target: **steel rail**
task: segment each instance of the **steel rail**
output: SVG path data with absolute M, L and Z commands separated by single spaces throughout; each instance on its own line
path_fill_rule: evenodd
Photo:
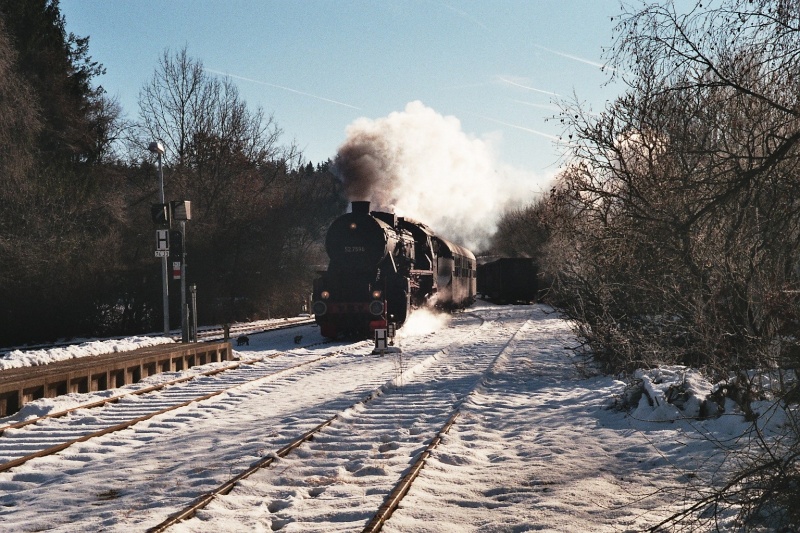
M 185 376 L 152 386 L 92 402 L 78 405 L 68 409 L 34 418 L 0 426 L 0 437 L 7 429 L 17 429 L 49 419 L 63 417 L 77 410 L 94 408 L 117 402 L 121 399 L 130 396 L 142 395 L 160 390 L 169 386 L 193 380 L 198 377 L 205 377 L 236 369 L 243 365 L 251 365 L 267 359 L 274 359 L 290 352 L 277 352 L 264 357 L 245 360 L 220 368 L 214 369 L 189 376 Z M 301 346 L 305 348 L 328 343 L 328 340 Z
M 231 492 L 236 484 L 261 469 L 270 466 L 274 461 L 276 456 L 282 458 L 306 441 L 311 439 L 315 434 L 335 421 L 339 415 L 335 415 L 294 440 L 276 452 L 275 456 L 269 456 L 263 458 L 243 472 L 223 484 L 219 487 L 199 497 L 181 511 L 170 516 L 163 522 L 147 530 L 147 533 L 159 533 L 174 525 L 195 515 L 197 511 L 203 509 L 216 497 L 220 495 L 225 495 Z
M 171 515 L 161 523 L 148 529 L 146 533 L 162 533 L 175 524 L 195 516 L 197 512 L 210 504 L 217 496 L 229 494 L 237 483 L 249 477 L 261 469 L 271 466 L 276 457 L 282 458 L 305 442 L 312 439 L 314 435 L 330 425 L 339 418 L 340 414 L 335 414 L 272 454 L 261 459 L 233 478 L 227 481 L 215 489 L 195 499 L 187 506 L 181 510 Z M 449 430 L 455 422 L 460 413 L 460 407 L 453 412 L 444 425 L 423 451 L 419 455 L 410 469 L 393 489 L 363 531 L 367 533 L 376 532 L 380 530 L 383 524 L 391 515 L 408 491 L 432 452 L 440 443 L 443 437 Z M 384 388 L 382 387 L 365 398 L 348 407 L 344 411 L 369 402 L 383 394 Z M 463 400 L 456 405 L 461 406 Z
M 231 333 L 243 333 L 254 334 L 285 329 L 289 329 L 306 325 L 310 325 L 314 323 L 314 318 L 296 317 L 283 319 L 288 323 L 280 323 L 272 325 L 252 326 L 247 324 L 241 324 L 231 325 L 230 330 Z M 43 350 L 73 346 L 83 344 L 90 341 L 90 339 L 81 339 L 83 340 L 58 342 L 49 344 L 40 344 L 25 346 L 4 347 L 0 348 L 0 358 L 15 350 L 28 351 Z M 221 326 L 212 326 L 198 330 L 197 335 L 204 340 L 208 340 L 215 337 L 224 337 L 224 328 Z M 166 336 L 162 333 L 150 333 L 141 335 L 148 337 L 164 337 Z M 170 334 L 166 337 L 175 340 L 180 340 L 182 336 Z M 108 340 L 121 339 L 126 337 L 113 337 L 106 339 L 97 339 L 100 340 Z
M 256 334 L 295 328 L 301 326 L 314 324 L 314 318 L 292 318 L 287 321 L 289 322 L 270 325 L 255 326 L 244 324 L 230 325 L 229 332 L 233 337 L 233 334 Z M 198 337 L 203 339 L 208 340 L 224 336 L 224 327 L 211 327 L 197 333 Z M 180 337 L 171 337 L 175 339 L 180 339 Z
M 477 387 L 495 367 L 503 354 L 522 328 L 520 327 L 511 337 L 476 382 L 471 391 L 455 404 L 453 413 L 436 436 L 420 454 L 407 472 L 389 494 L 376 513 L 363 529 L 361 533 L 378 533 L 397 508 L 402 500 L 407 494 L 433 451 L 441 442 L 444 435 L 448 433 L 460 414 L 462 407 L 474 393 Z M 472 314 L 476 318 L 483 320 L 482 317 Z
M 261 459 L 233 478 L 227 481 L 215 489 L 197 498 L 183 509 L 171 515 L 161 523 L 148 529 L 146 533 L 160 533 L 172 526 L 182 521 L 193 517 L 200 510 L 204 508 L 220 495 L 225 495 L 231 492 L 237 483 L 247 478 L 258 471 L 271 465 L 274 461 L 276 456 L 281 459 L 305 442 L 312 439 L 316 434 L 339 418 L 340 414 L 335 414 L 302 435 L 296 438 L 276 452 Z M 383 394 L 384 388 L 383 386 L 366 397 L 343 410 L 344 411 L 369 402 Z
M 305 442 L 312 439 L 314 435 L 338 419 L 339 414 L 335 414 L 319 425 L 300 436 L 276 452 L 259 460 L 244 471 L 221 485 L 217 488 L 195 499 L 187 506 L 181 510 L 171 515 L 161 523 L 148 529 L 146 533 L 162 533 L 175 524 L 195 516 L 197 512 L 210 504 L 217 496 L 229 494 L 237 483 L 247 478 L 256 472 L 271 465 L 275 461 L 275 456 L 282 458 Z M 408 491 L 412 483 L 419 473 L 425 461 L 453 424 L 460 412 L 460 407 L 468 396 L 456 403 L 455 409 L 443 427 L 419 456 L 409 472 L 403 477 L 398 485 L 405 488 L 395 488 L 381 507 L 376 515 L 379 525 L 377 531 L 391 514 Z M 360 405 L 365 404 L 384 394 L 388 387 L 382 386 L 363 399 L 342 410 L 346 411 Z M 470 314 L 481 321 L 482 326 L 486 320 L 478 315 Z M 439 353 L 444 353 L 447 348 L 443 348 Z M 474 332 L 470 332 L 467 337 L 473 336 Z M 497 356 L 491 366 L 497 361 Z
M 380 507 L 377 512 L 367 524 L 362 531 L 364 533 L 376 533 L 381 530 L 384 524 L 391 516 L 407 493 L 433 451 L 441 442 L 443 437 L 450 429 L 460 414 L 460 409 L 456 409 L 452 414 L 442 428 L 423 451 L 420 453 L 414 463 L 389 494 Z
M 131 396 L 141 395 L 160 390 L 169 386 L 193 380 L 198 377 L 204 377 L 213 375 L 238 368 L 243 365 L 254 364 L 264 359 L 249 359 L 251 360 L 241 361 L 228 366 L 207 371 L 189 376 L 186 376 L 155 385 L 92 402 L 78 405 L 64 410 L 19 422 L 8 424 L 0 427 L 0 437 L 7 429 L 17 429 L 49 419 L 58 418 L 68 415 L 80 409 L 89 409 L 119 402 L 122 399 Z M 266 357 L 273 358 L 283 354 L 282 352 L 278 354 L 271 354 Z

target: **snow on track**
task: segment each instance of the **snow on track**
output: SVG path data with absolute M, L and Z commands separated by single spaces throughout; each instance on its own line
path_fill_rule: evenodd
M 401 372 L 425 361 L 450 342 L 479 325 L 479 319 L 466 316 L 459 319 L 461 329 L 421 337 L 419 349 L 398 359 L 371 355 L 371 345 L 351 354 L 329 359 L 308 369 L 263 386 L 253 386 L 218 396 L 214 400 L 191 405 L 141 423 L 129 429 L 74 445 L 56 455 L 33 460 L 0 475 L 0 529 L 25 530 L 49 529 L 54 523 L 70 524 L 69 531 L 142 529 L 158 523 L 175 510 L 218 485 L 259 458 L 272 452 L 335 413 L 347 408 L 387 382 L 399 377 Z M 62 431 L 73 431 L 59 419 L 45 421 L 56 438 Z M 72 495 L 66 500 L 53 497 L 53 487 L 59 487 L 58 493 Z M 81 425 L 80 418 L 69 417 L 74 424 Z M 25 510 L 32 508 L 41 511 L 32 515 Z M 330 351 L 330 345 L 318 351 Z
M 462 335 L 438 354 L 410 369 L 395 380 L 396 387 L 387 389 L 373 401 L 353 407 L 301 449 L 241 482 L 229 497 L 222 497 L 198 514 L 197 518 L 175 526 L 173 531 L 239 530 L 243 531 L 272 530 L 313 532 L 352 531 L 363 528 L 415 458 L 480 382 L 486 371 L 506 348 L 510 339 L 527 320 L 522 316 L 484 323 L 473 335 Z
M 285 352 L 273 354 L 268 358 L 242 365 L 222 373 L 196 378 L 192 381 L 185 381 L 159 391 L 140 396 L 132 395 L 123 396 L 116 402 L 89 409 L 78 409 L 61 418 L 45 419 L 18 429 L 13 428 L 5 429 L 0 436 L 0 468 L 27 455 L 36 453 L 75 440 L 84 439 L 107 430 L 113 426 L 156 414 L 163 410 L 188 403 L 209 395 L 222 393 L 237 394 L 233 389 L 266 385 L 271 387 L 280 386 L 282 379 L 293 379 L 291 375 L 283 372 L 305 371 L 304 365 L 316 363 L 336 352 L 320 355 L 298 350 L 293 353 Z M 278 381 L 276 384 L 259 384 L 261 380 Z M 218 363 L 208 365 L 216 368 L 229 363 Z M 365 343 L 361 347 L 363 352 Z
M 582 360 L 567 348 L 577 343 L 568 323 L 545 306 L 495 306 L 479 303 L 467 312 L 427 330 L 410 320 L 399 332 L 403 355 L 369 355 L 370 349 L 333 358 L 269 387 L 253 386 L 140 423 L 130 429 L 73 446 L 53 456 L 37 459 L 0 474 L 0 531 L 144 531 L 335 414 L 341 417 L 319 435 L 270 467 L 251 476 L 190 520 L 168 531 L 360 531 L 388 491 L 441 424 L 452 406 L 461 403 L 462 413 L 428 461 L 404 500 L 383 528 L 390 532 L 481 532 L 502 531 L 605 532 L 646 529 L 687 505 L 725 475 L 720 463 L 726 452 L 746 446 L 751 425 L 729 404 L 724 417 L 702 420 L 683 418 L 679 411 L 665 417 L 665 406 L 649 406 L 645 396 L 631 413 L 608 408 L 627 385 L 609 376 L 587 375 Z M 277 333 L 254 335 L 241 355 L 248 357 L 291 348 L 293 341 Z M 365 405 L 346 410 L 378 388 L 384 393 Z M 42 399 L 24 409 L 40 409 L 59 399 Z M 732 528 L 730 516 L 719 516 L 721 529 Z M 308 339 L 319 332 L 305 331 Z
M 680 486 L 684 493 L 669 493 L 684 470 L 677 463 L 670 464 L 654 450 L 653 441 L 658 439 L 658 431 L 647 438 L 616 412 L 607 410 L 610 397 L 619 392 L 621 383 L 606 377 L 586 379 L 568 346 L 574 346 L 575 338 L 565 320 L 539 311 L 511 344 L 479 392 L 468 399 L 461 416 L 436 450 L 400 507 L 382 529 L 386 532 L 505 531 L 598 532 L 641 531 L 670 514 L 675 502 L 692 495 L 691 487 Z M 711 460 L 711 450 L 687 447 L 688 458 Z M 670 431 L 666 436 L 673 445 L 674 434 Z

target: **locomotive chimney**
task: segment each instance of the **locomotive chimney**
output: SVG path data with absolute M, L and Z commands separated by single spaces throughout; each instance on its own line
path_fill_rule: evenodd
M 365 214 L 369 214 L 370 201 L 353 201 L 352 204 L 352 210 L 351 208 L 352 213 Z

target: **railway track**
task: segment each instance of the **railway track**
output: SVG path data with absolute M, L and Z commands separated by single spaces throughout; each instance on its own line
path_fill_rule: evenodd
M 298 437 L 276 452 L 262 459 L 243 472 L 197 499 L 156 526 L 148 529 L 148 533 L 159 533 L 184 520 L 192 519 L 181 529 L 203 531 L 223 526 L 203 520 L 202 510 L 241 486 L 248 494 L 258 490 L 259 498 L 273 499 L 268 512 L 257 525 L 278 530 L 294 521 L 280 497 L 281 493 L 309 494 L 312 500 L 327 491 L 335 491 L 352 516 L 352 529 L 364 521 L 363 532 L 370 533 L 379 531 L 408 492 L 428 458 L 457 419 L 462 404 L 479 386 L 482 380 L 505 351 L 522 324 L 508 324 L 495 344 L 476 346 L 463 338 L 442 349 L 392 384 L 381 388 Z M 323 490 L 318 483 L 309 488 L 306 472 L 320 468 L 304 465 L 305 457 L 316 456 L 316 452 L 324 452 L 331 456 L 326 467 L 332 471 L 347 471 L 354 477 L 369 480 L 370 490 L 342 497 L 343 487 L 353 482 L 332 483 Z M 309 523 L 297 524 L 305 530 L 325 531 L 328 526 L 333 530 L 337 524 L 326 524 L 327 506 L 320 516 L 309 516 L 308 503 L 304 498 L 304 517 Z M 213 516 L 224 510 L 224 523 L 230 527 L 232 516 L 252 516 L 253 510 L 237 509 L 232 502 L 217 503 Z M 400 427 L 387 422 L 387 414 L 403 410 L 403 423 Z M 388 485 L 370 480 L 372 472 L 386 473 L 380 477 L 396 478 L 396 483 Z M 288 460 L 290 453 L 304 444 L 304 457 Z M 280 459 L 281 476 L 269 470 Z M 359 501 L 359 510 L 355 511 L 348 505 L 353 501 Z M 237 527 L 254 527 L 252 522 Z M 387 440 L 387 432 L 396 436 Z
M 364 347 L 370 343 L 361 342 L 343 349 L 306 357 L 289 352 L 278 352 L 263 358 L 249 359 L 196 374 L 181 377 L 162 383 L 21 422 L 0 426 L 0 472 L 19 466 L 30 460 L 57 453 L 74 444 L 128 428 L 136 424 L 198 402 L 231 392 L 235 389 L 278 377 L 343 353 L 349 348 Z M 289 358 L 294 355 L 295 360 L 287 365 L 271 361 L 282 356 Z M 55 425 L 63 425 L 66 429 L 57 429 Z
M 25 404 L 33 400 L 61 396 L 71 393 L 98 392 L 137 383 L 143 378 L 163 372 L 178 371 L 212 362 L 235 359 L 229 341 L 213 340 L 221 330 L 207 332 L 203 342 L 185 344 L 155 341 L 155 346 L 141 339 L 132 339 L 132 343 L 123 343 L 124 348 L 114 342 L 95 341 L 77 349 L 14 353 L 9 360 L 0 359 L 0 435 L 4 429 L 3 419 L 19 420 L 26 415 L 17 413 Z M 270 323 L 270 328 L 265 330 L 257 323 L 242 325 L 233 330 L 234 336 L 238 333 L 254 335 L 268 332 L 272 346 L 290 350 L 292 337 L 297 348 L 319 345 L 329 341 L 321 338 L 304 317 L 284 324 Z M 236 344 L 248 344 L 247 335 Z M 302 341 L 303 337 L 312 338 L 312 343 Z M 231 332 L 226 328 L 224 336 Z M 249 348 L 239 348 L 245 352 Z
M 315 323 L 313 317 L 293 317 L 284 319 L 282 322 L 266 321 L 252 323 L 234 324 L 230 325 L 229 330 L 229 335 L 233 338 L 242 335 L 250 335 L 285 329 L 290 329 Z M 221 326 L 217 326 L 198 329 L 197 335 L 200 341 L 223 339 L 226 330 Z M 180 341 L 181 335 L 173 336 L 173 340 Z
M 359 529 L 368 523 L 385 502 L 400 501 L 392 489 L 429 444 L 443 437 L 444 427 L 503 350 L 520 324 L 510 323 L 500 329 L 495 341 L 470 343 L 468 334 L 480 327 L 481 319 L 465 314 L 452 319 L 459 325 L 424 337 L 403 354 L 383 357 L 370 355 L 371 346 L 326 359 L 259 384 L 245 385 L 203 402 L 195 402 L 142 421 L 126 429 L 77 442 L 54 455 L 38 458 L 0 474 L 0 522 L 33 530 L 48 527 L 51 513 L 65 516 L 71 530 L 144 530 L 178 515 L 189 504 L 212 494 L 203 505 L 183 516 L 177 530 L 203 531 L 217 527 L 215 516 L 226 517 L 220 506 L 236 509 L 237 499 L 222 495 L 229 489 L 258 490 L 263 509 L 246 509 L 245 514 L 274 530 L 297 520 L 285 493 L 289 489 L 306 495 L 309 503 L 330 495 L 358 508 L 353 512 Z M 47 498 L 49 484 L 63 485 L 66 491 L 81 491 L 73 509 L 65 510 Z M 41 508 L 42 523 L 15 524 L 13 508 Z M 62 425 L 65 432 L 83 415 L 88 425 L 97 415 L 94 410 L 68 415 L 72 422 Z M 97 509 L 110 501 L 126 512 L 101 513 Z M 309 468 L 331 469 L 331 476 L 302 475 Z M 308 466 L 309 459 L 326 455 L 325 465 Z M 320 531 L 329 530 L 324 518 L 316 517 Z M 280 468 L 262 468 L 280 458 Z M 321 355 L 322 348 L 309 351 L 308 358 Z M 54 419 L 32 425 L 48 428 Z M 60 432 L 54 425 L 44 435 Z M 343 484 L 334 483 L 337 476 L 346 478 Z M 131 405 L 146 402 L 142 399 L 130 400 Z M 216 382 L 229 372 L 213 378 Z M 401 424 L 396 413 L 403 412 Z M 8 430 L 13 434 L 26 428 Z M 377 518 L 379 526 L 387 518 Z

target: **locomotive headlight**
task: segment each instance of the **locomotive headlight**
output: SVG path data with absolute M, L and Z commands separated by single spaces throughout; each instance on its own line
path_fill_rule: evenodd
M 358 229 L 357 228 L 357 224 L 355 222 L 351 222 L 349 225 L 349 229 L 352 230 Z
M 378 316 L 382 314 L 384 310 L 384 305 L 382 301 L 377 300 L 373 300 L 369 305 L 369 312 L 373 315 Z
M 381 296 L 381 291 L 379 290 L 374 290 L 372 293 L 373 300 L 374 299 L 379 299 Z
M 327 299 L 331 296 L 330 295 L 329 291 L 322 291 L 320 295 L 322 299 Z

